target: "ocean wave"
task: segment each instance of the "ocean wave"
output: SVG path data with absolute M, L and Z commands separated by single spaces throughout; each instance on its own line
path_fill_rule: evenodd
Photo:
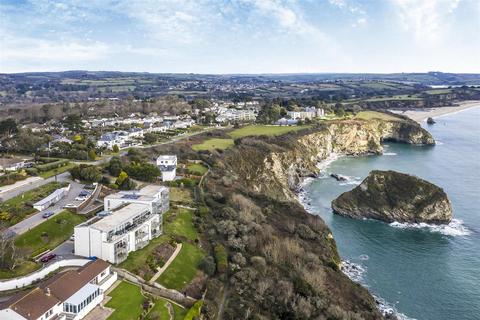
M 354 263 L 348 260 L 343 260 L 341 263 L 341 269 L 344 274 L 353 281 L 365 285 L 364 280 L 364 276 L 367 270 L 366 267 L 363 266 L 359 264 Z
M 394 152 L 386 152 L 382 154 L 385 156 L 395 156 L 398 154 Z
M 471 231 L 463 225 L 463 221 L 459 219 L 452 219 L 451 223 L 444 225 L 438 225 L 423 223 L 407 223 L 393 222 L 389 224 L 390 226 L 401 229 L 420 229 L 443 234 L 449 236 L 466 236 L 471 234 Z
M 367 271 L 366 267 L 360 264 L 354 263 L 348 260 L 343 260 L 341 263 L 341 269 L 343 273 L 353 281 L 359 283 L 365 287 L 369 288 L 368 287 L 365 282 L 364 276 Z M 393 305 L 389 303 L 384 299 L 374 294 L 372 294 L 379 310 L 383 316 L 388 317 L 399 320 L 417 320 L 409 317 L 404 314 L 399 312 Z M 360 257 L 365 256 L 369 256 L 365 255 L 361 255 Z
M 352 181 L 347 180 L 347 181 L 339 183 L 339 185 L 343 186 L 348 185 L 360 185 L 361 183 L 361 181 L 350 180 Z
M 326 168 L 328 168 L 329 165 L 340 157 L 340 155 L 336 153 L 332 153 L 325 159 L 321 161 L 316 165 L 320 172 L 323 173 L 325 172 Z

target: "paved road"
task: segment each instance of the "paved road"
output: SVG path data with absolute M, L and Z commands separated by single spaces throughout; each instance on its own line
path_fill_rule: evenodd
M 68 259 L 75 258 L 79 257 L 73 254 L 74 250 L 74 242 L 71 240 L 67 240 L 57 247 L 50 252 L 56 254 L 58 258 L 56 259 Z
M 0 201 L 4 201 L 8 200 L 25 192 L 34 189 L 50 182 L 56 181 L 54 176 L 46 179 L 41 178 L 30 182 L 18 187 L 12 190 L 6 190 L 0 193 Z M 57 181 L 61 182 L 68 181 L 70 176 L 69 172 L 64 172 L 64 173 L 57 175 Z
M 36 213 L 24 220 L 11 227 L 6 231 L 8 235 L 13 236 L 21 234 L 36 226 L 41 223 L 45 221 L 46 219 L 42 217 L 43 213 L 51 211 L 55 214 L 47 219 L 51 219 L 55 217 L 55 215 L 62 211 L 64 206 L 69 203 L 73 201 L 78 195 L 83 188 L 84 185 L 73 181 L 68 181 L 71 185 L 70 191 L 68 192 L 67 196 L 62 199 L 57 203 L 53 206 L 45 210 Z

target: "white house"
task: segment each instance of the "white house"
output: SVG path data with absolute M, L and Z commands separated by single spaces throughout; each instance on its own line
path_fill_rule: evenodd
M 75 254 L 88 257 L 94 256 L 113 263 L 119 263 L 125 260 L 130 252 L 138 250 L 146 246 L 150 240 L 159 236 L 162 232 L 163 213 L 169 209 L 169 200 L 168 187 L 148 186 L 137 192 L 122 192 L 105 197 L 104 208 L 111 213 L 103 217 L 97 216 L 75 227 L 74 232 L 75 237 L 74 246 Z
M 299 119 L 303 120 L 307 119 L 311 119 L 324 116 L 324 109 L 320 108 L 310 107 L 306 107 L 304 110 L 300 111 L 288 111 L 287 114 L 291 119 L 295 120 L 299 120 Z
M 117 279 L 117 274 L 111 270 L 110 264 L 102 260 L 98 259 L 89 263 L 77 270 L 72 270 L 57 274 L 29 292 L 22 292 L 15 295 L 1 305 L 0 310 L 0 319 L 5 320 L 79 320 L 83 318 L 104 299 L 104 293 Z
M 177 156 L 175 155 L 161 155 L 157 158 L 156 163 L 162 173 L 162 180 L 165 181 L 172 181 L 174 180 L 176 176 Z

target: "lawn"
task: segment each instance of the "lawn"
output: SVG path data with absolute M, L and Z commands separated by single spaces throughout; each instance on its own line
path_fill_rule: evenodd
M 10 226 L 15 224 L 21 221 L 31 214 L 37 211 L 28 203 L 32 204 L 44 198 L 57 189 L 66 185 L 56 182 L 51 182 L 44 185 L 19 195 L 8 200 L 0 203 L 0 218 L 5 225 Z
M 18 236 L 15 240 L 15 244 L 19 250 L 24 250 L 25 256 L 29 255 L 33 256 L 37 255 L 46 250 L 55 248 L 63 242 L 67 240 L 72 234 L 75 226 L 85 221 L 85 217 L 66 211 L 63 211 L 58 214 L 50 218 L 44 222 L 28 231 Z
M 106 305 L 106 307 L 116 309 L 108 318 L 108 320 L 137 320 L 143 312 L 142 306 L 144 299 L 139 286 L 123 281 L 114 289 L 110 292 L 109 296 L 113 297 Z
M 193 150 L 198 151 L 219 149 L 224 150 L 234 145 L 234 143 L 233 139 L 226 139 L 212 138 L 214 139 L 209 139 L 205 141 L 202 143 L 193 145 L 192 148 Z
M 68 163 L 67 165 L 54 169 L 47 171 L 39 173 L 39 176 L 45 179 L 65 172 L 70 170 L 71 169 L 77 165 L 73 163 Z
M 190 240 L 195 240 L 197 237 L 197 232 L 194 226 L 192 221 L 193 217 L 193 213 L 191 210 L 180 208 L 176 212 L 171 211 L 165 218 L 164 225 L 164 233 L 168 235 L 176 235 L 183 236 Z
M 183 290 L 188 283 L 190 283 L 197 273 L 198 265 L 205 254 L 200 249 L 190 243 L 184 242 L 181 250 L 177 257 L 157 280 L 157 282 L 168 288 L 179 290 Z
M 298 131 L 304 129 L 312 127 L 308 125 L 298 126 L 278 126 L 256 125 L 249 125 L 241 128 L 236 129 L 229 133 L 229 134 L 233 139 L 237 139 L 242 137 L 256 135 L 262 135 L 273 136 L 285 134 L 289 132 Z
M 146 319 L 151 320 L 165 320 L 163 319 L 169 320 L 170 318 L 169 312 L 167 306 L 168 303 L 171 303 L 167 300 L 163 299 L 160 298 L 155 301 L 155 305 L 154 306 L 149 312 L 147 315 Z
M 151 240 L 147 246 L 140 250 L 134 251 L 135 252 L 130 252 L 127 259 L 119 265 L 120 267 L 128 270 L 136 274 L 139 274 L 139 268 L 143 266 L 147 266 L 147 259 L 155 250 L 158 246 L 164 243 L 168 242 L 169 238 L 168 236 L 163 235 L 159 237 Z M 149 269 L 148 270 L 149 272 L 142 277 L 147 281 L 153 276 L 154 272 Z
M 403 119 L 401 119 L 395 116 L 388 114 L 380 112 L 372 111 L 360 111 L 355 117 L 355 119 L 366 120 L 377 119 L 389 121 L 399 121 Z
M 188 171 L 193 174 L 200 175 L 202 175 L 206 173 L 208 169 L 208 168 L 201 164 L 197 163 L 193 164 L 189 164 L 187 167 Z
M 190 204 L 193 202 L 193 198 L 191 189 L 188 188 L 172 187 L 170 189 L 170 201 L 183 203 Z

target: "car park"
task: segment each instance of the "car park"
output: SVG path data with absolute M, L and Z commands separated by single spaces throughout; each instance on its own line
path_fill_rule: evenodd
M 52 253 L 50 254 L 49 254 L 45 256 L 44 256 L 39 260 L 44 263 L 45 263 L 53 259 L 58 255 Z

